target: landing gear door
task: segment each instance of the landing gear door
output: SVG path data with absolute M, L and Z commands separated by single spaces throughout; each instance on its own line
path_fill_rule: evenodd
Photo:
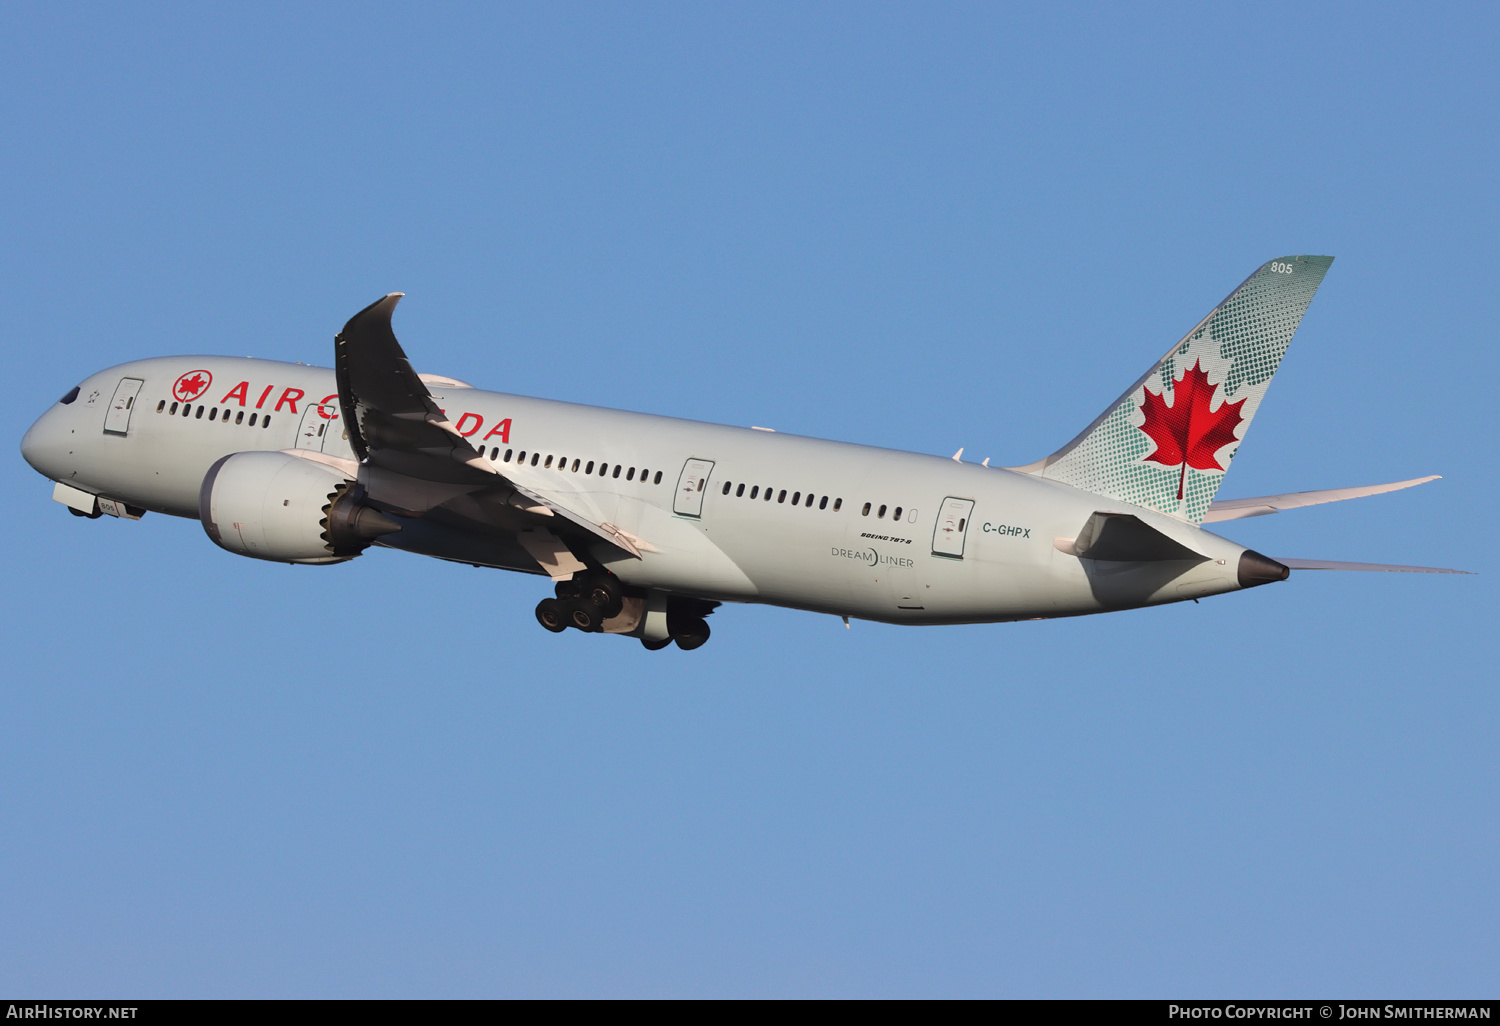
M 680 516 L 700 518 L 708 479 L 714 465 L 713 461 L 698 459 L 688 459 L 680 475 L 674 499 L 674 512 Z
M 112 399 L 104 421 L 104 432 L 121 435 L 127 434 L 133 404 L 143 384 L 143 379 L 127 377 L 121 379 Z
M 973 510 L 974 500 L 947 496 L 942 503 L 936 522 L 932 547 L 932 555 L 958 559 L 963 559 L 967 526 Z

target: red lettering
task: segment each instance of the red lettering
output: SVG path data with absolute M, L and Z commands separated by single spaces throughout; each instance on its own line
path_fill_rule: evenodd
M 268 396 L 274 390 L 274 385 L 268 385 L 262 393 L 256 405 L 255 409 L 260 409 Z
M 502 445 L 508 443 L 508 438 L 512 423 L 510 418 L 506 418 L 495 425 L 483 440 L 487 441 L 491 438 L 499 435 Z
M 220 400 L 220 404 L 227 404 L 233 398 L 238 397 L 239 403 L 242 407 L 246 404 L 247 399 L 248 381 L 242 381 L 229 392 Z
M 323 398 L 318 405 L 318 415 L 324 419 L 333 420 L 338 419 L 337 407 L 330 402 L 339 398 L 338 394 L 334 393 Z M 328 412 L 331 408 L 332 413 Z
M 483 418 L 477 414 L 466 412 L 460 418 L 455 427 L 456 432 L 465 437 L 469 437 L 476 433 L 482 426 Z M 471 417 L 474 422 L 473 426 L 466 431 L 465 424 Z
M 294 414 L 297 412 L 296 401 L 302 399 L 305 394 L 303 390 L 287 387 L 277 401 L 272 412 L 279 412 L 284 404 L 290 406 L 290 412 Z

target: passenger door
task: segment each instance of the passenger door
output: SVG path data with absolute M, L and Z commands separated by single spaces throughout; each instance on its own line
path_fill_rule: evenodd
M 319 450 L 323 448 L 325 431 L 330 424 L 335 423 L 320 416 L 320 407 L 316 404 L 306 404 L 295 443 L 295 448 L 302 449 Z
M 935 526 L 932 548 L 932 555 L 958 559 L 963 559 L 968 522 L 972 515 L 974 500 L 947 496 L 941 505 Z
M 127 434 L 133 404 L 143 384 L 143 379 L 127 377 L 121 379 L 106 413 L 103 431 L 107 433 L 122 435 Z
M 680 475 L 674 499 L 674 512 L 682 517 L 700 518 L 708 479 L 715 462 L 696 458 L 687 460 Z

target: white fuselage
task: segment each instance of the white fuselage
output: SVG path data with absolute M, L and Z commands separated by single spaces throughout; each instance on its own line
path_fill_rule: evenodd
M 1244 548 L 1185 521 L 1027 474 L 911 453 L 437 384 L 431 392 L 448 419 L 507 478 L 575 504 L 642 542 L 639 559 L 600 541 L 592 554 L 629 586 L 717 600 L 761 602 L 889 622 L 960 623 L 1071 615 L 1200 597 L 1239 589 L 1236 570 Z M 215 460 L 239 451 L 309 449 L 349 459 L 333 370 L 280 362 L 224 357 L 169 357 L 131 362 L 90 376 L 73 402 L 53 406 L 27 433 L 22 452 L 38 472 L 77 489 L 164 514 L 198 518 L 200 485 Z M 1128 513 L 1208 558 L 1199 562 L 1105 563 L 1072 555 L 1072 541 L 1096 511 Z M 541 568 L 509 539 L 465 528 L 461 518 L 385 537 L 382 544 L 445 558 L 535 573 Z M 678 487 L 689 466 L 700 486 L 686 494 Z

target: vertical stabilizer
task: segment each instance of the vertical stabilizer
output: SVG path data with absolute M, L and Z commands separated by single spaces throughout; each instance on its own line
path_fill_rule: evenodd
M 1205 515 L 1309 303 L 1334 258 L 1326 256 L 1287 256 L 1265 263 L 1073 441 L 1043 461 L 1015 469 L 1199 523 Z

